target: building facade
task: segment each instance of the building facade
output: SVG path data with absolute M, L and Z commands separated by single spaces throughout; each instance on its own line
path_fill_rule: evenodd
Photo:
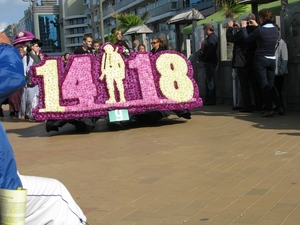
M 156 37 L 160 37 L 165 40 L 170 49 L 176 49 L 176 40 L 175 25 L 173 24 L 169 25 L 166 23 L 170 18 L 183 11 L 195 8 L 207 15 L 214 12 L 213 0 L 204 0 L 200 1 L 186 0 L 150 0 L 152 1 L 140 0 L 135 1 L 129 0 L 102 0 L 102 7 L 99 0 L 91 0 L 86 3 L 86 8 L 85 13 L 87 16 L 94 38 L 101 40 L 101 23 L 99 22 L 101 17 L 103 18 L 103 27 L 105 39 L 106 40 L 111 30 L 117 26 L 117 21 L 113 16 L 114 12 L 121 13 L 126 13 L 133 14 L 140 16 L 147 12 L 149 16 L 149 19 L 146 24 L 153 32 L 152 34 L 147 34 L 147 43 L 145 43 L 147 50 L 150 50 L 150 46 L 151 38 Z M 132 42 L 130 35 L 127 39 Z M 138 39 L 142 42 L 142 36 Z M 186 26 L 188 24 L 182 24 L 182 26 Z
M 42 51 L 49 54 L 61 53 L 61 45 L 62 41 L 61 37 L 60 28 L 61 24 L 60 21 L 59 5 L 57 5 L 55 0 L 41 0 L 41 2 L 39 3 L 35 1 L 29 1 L 29 5 L 28 9 L 24 11 L 24 16 L 17 25 L 15 29 L 15 33 L 22 30 L 27 30 L 34 34 L 36 38 L 41 40 L 43 44 Z
M 43 52 L 51 54 L 62 54 L 66 52 L 72 53 L 78 47 L 82 44 L 82 38 L 84 34 L 88 33 L 93 35 L 94 39 L 101 41 L 101 26 L 103 23 L 104 39 L 107 40 L 110 31 L 117 26 L 117 21 L 113 16 L 114 12 L 121 13 L 128 13 L 140 16 L 146 12 L 150 15 L 146 25 L 154 32 L 152 34 L 148 34 L 146 39 L 148 43 L 144 43 L 149 51 L 151 47 L 150 43 L 152 37 L 162 37 L 166 42 L 170 49 L 175 49 L 177 36 L 175 32 L 175 24 L 167 25 L 167 20 L 179 13 L 185 10 L 195 8 L 202 12 L 205 16 L 214 13 L 213 0 L 138 0 L 134 1 L 130 0 L 85 0 L 81 1 L 69 0 L 63 0 L 57 3 L 57 0 L 41 0 L 40 2 L 34 1 L 29 1 L 29 8 L 24 12 L 24 16 L 11 32 L 7 27 L 7 34 L 13 37 L 16 32 L 23 30 L 27 30 L 31 32 L 43 42 Z M 183 27 L 189 24 L 182 24 Z M 131 36 L 127 37 L 131 41 Z M 102 17 L 103 21 L 99 22 Z

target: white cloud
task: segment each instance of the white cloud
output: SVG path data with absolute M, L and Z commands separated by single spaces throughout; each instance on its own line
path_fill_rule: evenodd
M 7 22 L 0 22 L 0 31 L 2 31 L 8 26 Z

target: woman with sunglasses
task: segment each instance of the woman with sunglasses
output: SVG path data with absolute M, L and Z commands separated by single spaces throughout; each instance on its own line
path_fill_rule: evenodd
M 167 50 L 167 46 L 165 42 L 162 38 L 153 38 L 151 43 L 152 47 L 151 53 L 152 52 L 154 54 L 160 51 Z

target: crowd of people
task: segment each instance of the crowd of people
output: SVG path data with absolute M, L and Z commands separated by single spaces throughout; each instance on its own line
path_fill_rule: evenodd
M 30 67 L 35 64 L 37 64 L 46 56 L 41 50 L 42 42 L 34 36 L 31 32 L 25 31 L 21 31 L 16 34 L 14 38 L 13 45 L 18 51 L 23 63 L 23 67 L 24 75 L 26 82 L 25 86 L 21 89 L 19 89 L 1 103 L 8 103 L 9 107 L 10 117 L 24 118 L 26 120 L 33 121 L 34 119 L 32 115 L 32 108 L 36 107 L 37 103 L 38 93 L 38 87 L 34 85 L 31 81 L 30 74 Z M 3 109 L 0 103 L 0 117 L 4 117 Z
M 279 115 L 284 115 L 285 113 L 282 97 L 283 89 L 284 76 L 288 74 L 287 66 L 288 60 L 287 45 L 280 35 L 280 28 L 275 23 L 275 19 L 272 13 L 269 9 L 261 9 L 258 14 L 258 21 L 253 13 L 248 14 L 240 23 L 233 20 L 228 21 L 226 35 L 227 41 L 234 44 L 232 58 L 232 67 L 237 73 L 240 83 L 243 102 L 243 107 L 233 107 L 234 110 L 238 109 L 243 113 L 251 113 L 255 110 L 262 111 L 262 117 L 274 117 L 274 112 L 278 112 Z M 215 73 L 218 67 L 218 57 L 219 47 L 218 38 L 214 32 L 214 28 L 213 24 L 209 23 L 204 25 L 204 32 L 206 37 L 201 43 L 201 47 L 197 53 L 198 61 L 204 63 L 206 79 L 206 95 L 204 105 L 216 105 L 216 94 L 214 78 Z
M 281 115 L 285 115 L 282 97 L 284 77 L 287 73 L 287 64 L 288 56 L 286 43 L 280 37 L 280 28 L 274 22 L 274 17 L 269 9 L 264 9 L 259 12 L 259 20 L 257 21 L 255 15 L 251 13 L 239 23 L 233 20 L 229 20 L 226 35 L 227 41 L 234 44 L 232 55 L 232 67 L 236 73 L 240 83 L 241 96 L 238 98 L 243 100 L 243 107 L 233 107 L 234 111 L 237 109 L 244 113 L 250 113 L 254 110 L 261 110 L 263 113 L 263 117 L 274 117 L 274 111 Z M 218 69 L 219 58 L 218 54 L 219 50 L 219 40 L 214 31 L 214 27 L 212 23 L 204 24 L 201 42 L 199 42 L 198 61 L 204 63 L 206 92 L 204 101 L 204 105 L 216 105 L 216 95 L 215 74 Z M 26 86 L 6 99 L 3 103 L 9 105 L 10 116 L 34 120 L 31 113 L 32 109 L 36 104 L 36 100 L 38 96 L 38 91 L 37 87 L 31 84 L 29 78 Z M 29 77 L 30 66 L 37 63 L 43 59 L 44 55 L 41 50 L 42 43 L 29 32 L 25 31 L 16 35 L 13 45 L 18 49 L 23 60 L 25 77 Z M 128 57 L 131 52 L 147 52 L 146 46 L 137 39 L 133 40 L 131 45 L 127 39 L 123 39 L 122 31 L 119 29 L 113 29 L 112 34 L 117 38 L 114 44 L 122 46 L 125 50 L 123 56 Z M 101 44 L 89 34 L 83 35 L 83 45 L 74 50 L 74 54 L 86 54 L 91 53 L 98 54 Z M 151 43 L 151 50 L 147 50 L 153 54 L 168 49 L 167 45 L 161 37 L 153 37 Z M 61 57 L 65 66 L 67 64 L 70 53 L 66 53 Z M 4 116 L 1 104 L 0 106 L 0 117 Z M 184 115 L 184 118 L 190 118 L 190 115 Z

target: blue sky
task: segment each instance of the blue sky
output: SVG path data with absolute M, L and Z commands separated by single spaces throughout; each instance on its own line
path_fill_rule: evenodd
M 13 23 L 17 23 L 21 20 L 20 19 L 24 17 L 24 12 L 29 6 L 29 2 L 25 2 L 22 0 L 0 0 L 0 31 L 1 31 L 8 25 Z

